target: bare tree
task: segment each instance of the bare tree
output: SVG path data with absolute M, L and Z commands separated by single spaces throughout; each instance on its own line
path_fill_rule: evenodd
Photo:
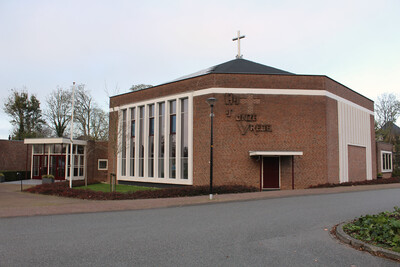
M 393 138 L 391 134 L 393 125 L 400 116 L 400 102 L 393 93 L 385 93 L 377 97 L 379 98 L 375 104 L 376 134 L 377 138 L 381 139 L 387 142 L 391 142 Z
M 107 140 L 108 138 L 108 114 L 102 110 L 98 108 L 94 108 L 96 109 L 93 109 L 93 118 L 90 122 L 90 126 L 91 132 L 92 130 L 91 136 L 93 140 Z
M 71 118 L 71 101 L 72 95 L 70 90 L 67 90 L 60 87 L 56 87 L 58 88 L 54 91 L 53 90 L 46 100 L 47 104 L 47 109 L 45 112 L 45 116 L 51 129 L 54 131 L 57 137 L 63 137 Z
M 108 121 L 107 121 L 105 112 L 100 109 L 95 102 L 89 91 L 85 89 L 85 84 L 78 85 L 75 94 L 75 108 L 74 112 L 76 121 L 78 125 L 79 131 L 81 135 L 88 139 L 97 140 L 105 140 L 107 137 Z

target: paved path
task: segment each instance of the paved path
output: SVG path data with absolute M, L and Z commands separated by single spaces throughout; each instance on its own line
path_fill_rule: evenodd
M 20 186 L 13 184 L 3 184 L 0 184 L 0 217 L 30 216 L 37 215 L 80 213 L 146 209 L 191 205 L 226 202 L 276 198 L 337 193 L 347 192 L 366 191 L 379 189 L 400 188 L 400 184 L 342 187 L 318 189 L 289 190 L 256 192 L 252 193 L 215 195 L 214 200 L 210 201 L 208 196 L 201 196 L 177 198 L 155 199 L 131 200 L 122 200 L 102 201 L 84 200 L 43 195 L 20 192 Z
M 397 263 L 361 252 L 340 243 L 330 237 L 328 230 L 336 223 L 362 215 L 391 209 L 400 203 L 400 188 L 384 189 L 388 186 L 380 186 L 378 190 L 358 191 L 360 187 L 354 188 L 348 192 L 321 194 L 324 190 L 277 192 L 267 192 L 226 196 L 219 196 L 214 205 L 201 205 L 156 209 L 60 215 L 0 218 L 0 266 L 350 266 L 399 266 Z M 86 203 L 98 203 L 93 207 L 115 203 L 116 207 L 137 208 L 142 201 L 117 202 L 113 201 L 103 202 L 78 201 L 77 203 L 53 203 L 60 208 L 68 206 L 86 206 Z M 232 196 L 250 199 L 257 196 L 265 199 L 219 203 L 220 201 L 233 200 Z M 190 204 L 204 202 L 206 197 L 184 198 Z M 176 205 L 183 202 L 176 200 L 169 203 Z M 151 203 L 161 206 L 161 200 Z

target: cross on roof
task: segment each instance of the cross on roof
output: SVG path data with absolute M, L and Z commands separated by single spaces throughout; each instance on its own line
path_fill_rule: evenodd
M 260 104 L 260 98 L 255 98 L 253 94 L 249 94 L 246 98 L 241 98 L 240 102 L 243 103 L 247 104 L 247 110 L 248 114 L 253 114 L 254 112 L 254 105 L 259 104 Z
M 240 48 L 240 39 L 245 38 L 245 35 L 240 36 L 240 31 L 238 31 L 237 37 L 233 38 L 232 41 L 238 41 L 238 53 L 236 57 L 237 58 L 242 58 L 243 56 L 241 55 Z

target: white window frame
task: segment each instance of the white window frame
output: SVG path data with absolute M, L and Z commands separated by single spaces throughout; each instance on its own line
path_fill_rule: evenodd
M 393 168 L 393 161 L 392 152 L 390 151 L 383 151 L 382 149 L 381 154 L 381 172 L 383 173 L 392 172 Z M 385 164 L 384 155 L 390 156 L 390 169 L 386 168 L 384 168 Z
M 136 142 L 139 142 L 139 107 L 144 106 L 145 110 L 144 115 L 144 135 L 143 139 L 145 148 L 144 155 L 144 177 L 138 177 L 138 164 L 139 160 L 138 156 L 139 148 L 137 144 L 135 147 L 135 176 L 130 176 L 129 168 L 127 163 L 127 169 L 126 176 L 121 176 L 120 171 L 117 171 L 117 179 L 126 181 L 145 182 L 191 185 L 193 184 L 193 92 L 188 93 L 163 97 L 125 105 L 118 107 L 118 110 L 129 110 L 134 107 L 136 108 Z M 181 99 L 188 98 L 188 143 L 189 147 L 188 160 L 188 179 L 182 179 L 181 174 L 181 166 L 180 162 L 181 148 L 181 122 L 180 113 L 181 109 L 180 105 Z M 176 138 L 176 178 L 169 178 L 169 128 L 170 124 L 169 117 L 169 101 L 174 100 L 176 101 Z M 158 140 L 159 130 L 158 103 L 165 103 L 165 120 L 164 137 L 165 135 L 164 152 L 164 178 L 158 178 L 158 154 L 159 144 Z M 147 163 L 148 161 L 148 150 L 147 146 L 148 142 L 148 122 L 149 118 L 148 107 L 149 104 L 154 104 L 154 122 L 155 126 L 154 141 L 154 177 L 148 177 Z M 117 166 L 120 166 L 121 156 L 121 152 L 117 157 Z M 119 127 L 122 127 L 122 121 L 120 118 L 119 123 Z M 129 112 L 127 112 L 127 121 L 129 121 Z M 127 150 L 130 144 L 127 140 Z M 129 128 L 131 124 L 127 123 L 127 128 Z M 118 136 L 118 143 L 120 143 L 120 137 Z M 126 133 L 130 133 L 129 129 L 127 129 Z
M 108 159 L 98 159 L 98 170 L 104 171 L 102 170 L 108 170 Z M 100 168 L 100 162 L 106 162 L 106 167 L 104 168 Z

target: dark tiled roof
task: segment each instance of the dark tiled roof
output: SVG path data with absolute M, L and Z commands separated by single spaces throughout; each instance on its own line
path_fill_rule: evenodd
M 382 128 L 384 130 L 388 129 L 389 128 L 392 134 L 398 136 L 400 136 L 400 129 L 397 125 L 392 122 L 389 122 L 385 124 Z
M 191 78 L 203 75 L 212 73 L 235 74 L 263 74 L 286 75 L 294 75 L 296 74 L 282 70 L 243 59 L 236 59 L 229 61 L 197 72 L 184 76 L 172 81 L 174 82 Z

